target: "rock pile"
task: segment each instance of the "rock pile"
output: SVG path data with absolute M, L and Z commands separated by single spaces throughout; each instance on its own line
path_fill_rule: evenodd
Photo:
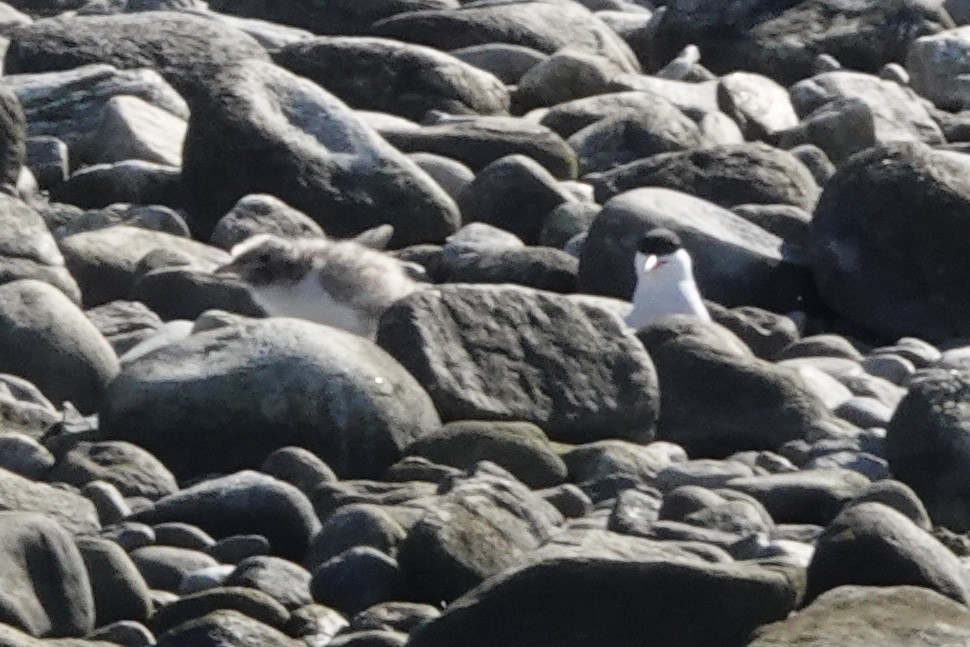
M 0 12 L 0 419 L 0 644 L 12 647 L 325 647 L 779 647 L 792 644 L 963 645 L 970 643 L 970 305 L 970 253 L 970 93 L 964 85 L 970 42 L 970 4 L 956 0 L 793 0 L 784 3 L 623 0 L 276 0 L 5 0 Z M 243 284 L 218 272 L 234 245 L 257 233 L 355 240 L 393 255 L 429 283 L 385 309 L 374 341 L 305 320 L 267 317 Z M 637 279 L 631 264 L 641 236 L 658 226 L 681 237 L 714 323 L 676 315 L 637 331 L 622 324 Z

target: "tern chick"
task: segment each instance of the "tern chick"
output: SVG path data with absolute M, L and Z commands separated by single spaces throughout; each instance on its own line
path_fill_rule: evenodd
M 240 243 L 231 250 L 231 262 L 215 270 L 219 274 L 236 276 L 249 286 L 257 303 L 271 316 L 299 318 L 346 330 L 371 339 L 375 337 L 380 316 L 392 303 L 427 285 L 413 279 L 406 264 L 385 253 L 370 248 L 353 241 L 336 241 L 324 239 L 290 239 L 268 234 L 259 234 Z

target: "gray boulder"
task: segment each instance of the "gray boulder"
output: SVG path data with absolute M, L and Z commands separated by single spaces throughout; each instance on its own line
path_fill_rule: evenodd
M 482 222 L 511 232 L 527 243 L 534 244 L 538 239 L 544 222 L 549 213 L 561 204 L 575 201 L 569 192 L 560 186 L 552 175 L 536 161 L 519 153 L 498 159 L 481 169 L 457 200 L 465 222 Z
M 91 534 L 101 528 L 94 504 L 85 497 L 62 488 L 56 488 L 44 483 L 36 482 L 13 473 L 4 469 L 0 469 L 0 511 L 37 512 L 54 521 L 72 534 Z
M 537 426 L 528 423 L 513 422 L 457 421 L 444 425 L 440 431 L 420 438 L 404 449 L 405 456 L 418 456 L 439 464 L 447 465 L 460 469 L 469 469 L 481 460 L 488 460 L 507 470 L 518 479 L 531 488 L 548 487 L 562 483 L 566 479 L 567 469 L 565 463 L 553 450 L 548 439 Z
M 717 74 L 745 70 L 760 73 L 787 85 L 812 75 L 817 55 L 824 53 L 834 56 L 847 67 L 875 73 L 887 62 L 904 60 L 909 44 L 916 38 L 952 27 L 953 23 L 939 2 L 919 3 L 904 0 L 889 2 L 878 0 L 799 0 L 778 6 L 755 2 L 741 2 L 727 8 L 718 4 L 699 4 L 683 0 L 666 3 L 666 9 L 649 35 L 649 50 L 651 58 L 658 66 L 674 57 L 686 44 L 696 44 L 703 53 L 712 53 L 704 59 L 705 65 Z
M 296 443 L 315 452 L 341 475 L 377 475 L 399 458 L 401 449 L 421 434 L 435 431 L 440 424 L 430 399 L 414 379 L 388 355 L 368 341 L 336 329 L 291 319 L 271 319 L 229 326 L 197 334 L 131 361 L 109 390 L 101 414 L 101 431 L 104 438 L 127 440 L 146 448 L 160 458 L 177 475 L 194 475 L 258 465 L 274 450 Z M 233 453 L 220 450 L 232 436 Z
M 783 619 L 795 606 L 799 591 L 792 575 L 747 564 L 716 565 L 673 561 L 624 560 L 583 557 L 551 559 L 497 576 L 450 605 L 439 618 L 415 630 L 408 644 L 414 647 L 489 647 L 500 644 L 509 647 L 579 647 L 594 643 L 619 647 L 699 647 L 711 644 L 710 627 L 718 627 L 717 643 L 725 647 L 743 646 L 750 631 L 763 624 Z M 708 602 L 715 598 L 724 602 L 715 606 Z M 506 621 L 512 614 L 517 619 L 514 623 Z
M 970 261 L 961 243 L 970 212 L 970 186 L 966 161 L 915 143 L 876 147 L 845 162 L 828 183 L 820 199 L 811 226 L 808 250 L 820 296 L 832 309 L 850 321 L 881 338 L 892 340 L 908 334 L 935 341 L 969 335 L 970 298 L 954 278 L 970 273 Z
M 0 621 L 37 637 L 81 637 L 92 631 L 95 625 L 95 605 L 85 564 L 69 532 L 55 522 L 40 514 L 20 512 L 0 512 L 0 560 L 5 585 L 0 593 Z
M 229 261 L 229 255 L 221 250 L 180 236 L 124 225 L 73 234 L 62 239 L 59 244 L 67 265 L 81 286 L 85 307 L 91 307 L 101 305 L 115 300 L 129 298 L 138 275 L 142 259 L 150 253 L 162 251 L 176 254 L 197 266 L 207 270 L 211 270 Z
M 311 538 L 321 527 L 308 499 L 293 486 L 256 472 L 244 471 L 229 476 L 208 480 L 160 499 L 152 506 L 131 516 L 129 520 L 152 524 L 177 522 L 196 525 L 217 539 L 238 534 L 259 534 L 267 538 L 276 553 L 290 559 L 298 559 L 303 556 Z
M 967 26 L 951 29 L 933 35 L 923 36 L 913 41 L 906 58 L 906 70 L 910 73 L 912 88 L 939 108 L 956 112 L 970 107 L 970 96 L 961 80 L 968 70 L 966 61 L 970 50 L 970 30 Z
M 80 289 L 65 265 L 65 260 L 40 214 L 25 203 L 0 192 L 0 284 L 23 279 L 34 279 L 46 282 L 63 292 L 72 302 L 79 303 L 81 299 Z
M 412 527 L 400 548 L 399 557 L 402 572 L 411 591 L 423 601 L 453 600 L 491 576 L 524 563 L 555 531 L 562 518 L 559 512 L 535 493 L 506 473 L 493 467 L 474 471 L 469 477 L 462 477 L 435 501 L 428 512 Z
M 90 161 L 97 163 L 109 163 L 132 159 L 137 159 L 169 166 L 181 166 L 181 152 L 187 120 L 178 117 L 137 97 L 127 96 L 115 96 L 107 102 L 100 126 L 91 142 Z
M 462 117 L 453 118 L 443 117 L 433 123 L 417 128 L 389 128 L 381 130 L 381 134 L 393 145 L 404 152 L 428 152 L 457 160 L 476 173 L 497 160 L 515 154 L 520 154 L 532 158 L 558 179 L 573 179 L 577 174 L 577 165 L 575 153 L 564 140 L 546 127 L 519 118 L 490 116 L 480 117 Z
M 603 202 L 622 192 L 639 187 L 651 186 L 664 187 L 684 192 L 728 208 L 741 204 L 787 204 L 811 210 L 818 198 L 819 188 L 809 170 L 790 153 L 761 143 L 701 147 L 693 150 L 660 154 L 599 173 L 587 178 L 595 186 L 597 201 Z
M 292 44 L 273 53 L 276 64 L 317 83 L 354 108 L 395 114 L 413 120 L 421 120 L 429 110 L 439 110 L 452 114 L 502 114 L 508 111 L 509 95 L 505 85 L 491 74 L 434 49 L 387 39 L 339 36 L 317 38 Z
M 71 16 L 48 20 L 40 20 L 15 30 L 10 34 L 11 42 L 5 58 L 5 73 L 10 74 L 33 73 L 69 69 L 92 63 L 105 63 L 120 69 L 154 68 L 191 103 L 196 93 L 203 93 L 215 70 L 239 61 L 249 59 L 267 61 L 269 57 L 265 50 L 256 40 L 229 26 L 198 15 L 177 11 L 153 11 L 109 15 Z
M 655 376 L 651 360 L 617 318 L 602 310 L 559 295 L 510 286 L 448 285 L 414 294 L 396 303 L 383 314 L 377 342 L 397 359 L 424 385 L 444 420 L 518 420 L 537 423 L 553 441 L 584 442 L 609 436 L 647 441 L 652 438 L 657 399 Z
M 179 489 L 174 477 L 156 458 L 143 449 L 130 443 L 115 441 L 103 442 L 78 442 L 67 453 L 60 457 L 50 476 L 51 480 L 62 482 L 81 487 L 92 481 L 99 480 L 112 484 L 126 497 L 143 497 L 154 500 L 175 492 Z
M 119 69 L 110 65 L 101 63 L 69 67 L 67 70 L 45 71 L 12 74 L 10 68 L 5 79 L 22 104 L 27 120 L 27 132 L 30 137 L 55 137 L 66 144 L 72 161 L 76 165 L 96 160 L 95 151 L 101 146 L 97 137 L 108 104 L 117 97 L 130 97 L 139 99 L 174 118 L 183 120 L 188 118 L 189 111 L 185 102 L 157 71 L 150 69 Z
M 902 514 L 880 503 L 862 503 L 848 506 L 829 524 L 817 541 L 813 558 L 807 569 L 806 604 L 828 591 L 842 585 L 888 586 L 914 585 L 933 590 L 963 604 L 967 604 L 970 588 L 959 558 L 925 530 L 921 529 Z
M 16 95 L 8 86 L 4 85 L 0 90 L 0 184 L 15 186 L 19 178 L 21 170 L 26 160 L 26 142 L 27 132 L 24 112 Z
M 300 647 L 305 644 L 260 621 L 235 610 L 219 609 L 174 627 L 158 637 L 157 647 L 183 647 L 187 645 L 215 645 L 228 643 L 236 647 Z
M 796 126 L 799 122 L 787 89 L 768 77 L 748 72 L 734 72 L 720 77 L 718 88 L 718 104 L 721 110 L 732 118 L 739 126 L 746 139 L 769 141 L 777 133 Z
M 790 440 L 817 438 L 834 422 L 824 405 L 794 372 L 756 358 L 744 344 L 726 329 L 684 315 L 665 319 L 637 333 L 657 367 L 661 399 L 658 437 L 679 444 L 693 457 L 725 457 L 737 451 L 776 449 Z
M 581 175 L 600 172 L 607 172 L 616 167 L 658 154 L 694 148 L 706 143 L 698 125 L 678 110 L 670 106 L 668 110 L 644 112 L 632 109 L 622 110 L 583 128 L 570 136 L 567 143 L 576 151 L 579 161 L 579 171 Z
M 106 387 L 119 371 L 118 360 L 111 346 L 77 306 L 52 285 L 33 280 L 24 280 L 0 285 L 0 370 L 29 379 L 53 402 L 71 401 L 84 412 L 96 411 Z
M 970 640 L 970 612 L 965 606 L 923 586 L 860 586 L 846 585 L 825 592 L 809 605 L 782 621 L 758 628 L 746 647 L 786 647 L 795 644 L 805 647 L 830 647 L 834 645 L 892 645 L 896 647 L 923 647 L 927 645 L 958 645 Z
M 211 0 L 208 4 L 210 9 L 221 13 L 257 19 L 306 29 L 318 34 L 366 34 L 369 28 L 375 21 L 401 13 L 425 10 L 454 8 L 458 6 L 457 0 L 362 0 L 321 4 L 307 3 L 302 0 L 281 0 L 268 5 L 262 0 Z
M 128 620 L 146 622 L 153 611 L 148 586 L 126 552 L 115 543 L 105 539 L 90 537 L 78 537 L 76 542 L 87 571 L 91 586 L 96 613 L 96 626 L 101 627 L 113 622 Z
M 664 119 L 668 119 L 678 124 L 682 123 L 684 115 L 679 108 L 659 94 L 647 91 L 630 91 L 626 92 L 611 92 L 564 102 L 552 106 L 541 116 L 540 123 L 566 138 L 586 127 L 620 112 L 633 111 L 644 114 L 652 114 Z
M 875 139 L 880 144 L 901 141 L 920 141 L 930 144 L 939 144 L 944 142 L 942 130 L 930 114 L 922 99 L 910 89 L 897 83 L 884 80 L 870 74 L 838 70 L 817 75 L 793 85 L 789 91 L 793 105 L 800 116 L 804 117 L 826 105 L 838 101 L 856 100 L 862 102 L 872 113 Z
M 457 228 L 458 216 L 454 202 L 430 177 L 359 119 L 345 104 L 314 83 L 268 63 L 253 61 L 223 69 L 209 80 L 206 94 L 194 103 L 183 152 L 183 177 L 189 194 L 190 206 L 198 232 L 207 237 L 216 223 L 244 195 L 267 192 L 310 216 L 334 237 L 349 237 L 386 222 L 394 226 L 393 246 L 440 241 Z
M 575 2 L 540 2 L 528 1 L 510 4 L 489 2 L 463 6 L 459 9 L 435 10 L 408 13 L 378 21 L 371 27 L 374 35 L 427 45 L 443 50 L 448 50 L 488 43 L 501 43 L 523 45 L 551 55 L 566 46 L 582 52 L 600 55 L 613 62 L 626 72 L 638 72 L 639 66 L 635 57 L 624 41 L 586 8 Z
M 970 481 L 967 470 L 970 460 L 968 445 L 968 425 L 970 414 L 966 409 L 964 394 L 970 393 L 970 373 L 955 369 L 951 371 L 933 370 L 915 377 L 910 383 L 908 393 L 900 403 L 888 425 L 886 439 L 886 456 L 895 477 L 912 488 L 924 504 L 933 522 L 959 532 L 970 531 Z
M 284 237 L 306 237 L 311 238 L 325 235 L 323 229 L 307 215 L 273 196 L 265 194 L 252 194 L 243 197 L 216 223 L 209 240 L 212 245 L 230 251 L 233 246 L 258 233 L 269 233 Z

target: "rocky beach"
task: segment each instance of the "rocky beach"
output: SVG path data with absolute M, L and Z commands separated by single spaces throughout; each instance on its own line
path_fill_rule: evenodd
M 970 252 L 970 0 L 898 0 L 9 0 L 0 3 L 0 618 L 0 647 L 382 647 L 965 647 L 970 644 Z M 223 272 L 243 242 L 260 233 L 313 242 L 348 239 L 394 258 L 419 277 L 378 312 L 370 335 L 269 313 L 245 281 Z M 635 331 L 625 324 L 638 278 L 633 264 L 644 234 L 660 227 L 688 252 L 707 317 L 673 314 Z

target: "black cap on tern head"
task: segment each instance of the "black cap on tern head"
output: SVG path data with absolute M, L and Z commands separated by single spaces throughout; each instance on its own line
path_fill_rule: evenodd
M 644 254 L 659 256 L 666 256 L 674 253 L 682 247 L 682 242 L 679 236 L 672 231 L 664 228 L 655 228 L 646 233 L 638 245 L 638 251 Z

